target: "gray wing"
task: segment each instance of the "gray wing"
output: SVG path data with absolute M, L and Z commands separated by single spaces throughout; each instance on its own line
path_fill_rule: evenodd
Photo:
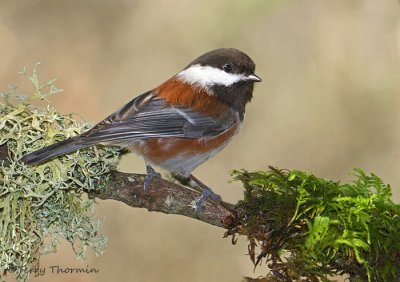
M 210 136 L 215 136 L 223 132 L 232 126 L 235 121 L 235 114 L 230 111 L 218 118 L 213 118 L 183 107 L 170 105 L 166 101 L 156 97 L 153 93 L 148 92 L 139 96 L 98 124 L 88 131 L 82 134 L 51 145 L 24 156 L 21 160 L 27 164 L 37 164 L 67 153 L 96 144 L 113 144 L 117 145 L 126 144 L 142 139 L 170 137 L 198 138 Z
M 87 132 L 81 135 L 82 142 L 91 144 L 100 143 L 116 144 L 118 143 L 150 138 L 178 137 L 191 138 L 198 138 L 210 136 L 215 136 L 223 132 L 233 125 L 235 118 L 234 114 L 230 112 L 220 118 L 213 118 L 187 108 L 168 104 L 165 100 L 158 98 L 149 91 L 135 98 L 122 108 L 111 115 L 103 121 Z

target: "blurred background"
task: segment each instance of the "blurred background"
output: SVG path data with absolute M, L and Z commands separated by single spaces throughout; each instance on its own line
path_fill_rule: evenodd
M 240 134 L 224 151 L 197 169 L 194 174 L 223 196 L 226 201 L 235 202 L 243 197 L 240 183 L 230 183 L 230 170 L 238 168 L 260 170 L 272 165 L 283 168 L 308 170 L 320 176 L 336 180 L 349 181 L 353 167 L 359 167 L 376 174 L 392 185 L 396 200 L 400 200 L 399 150 L 400 130 L 400 6 L 397 0 L 340 0 L 336 1 L 288 0 L 159 1 L 101 0 L 67 1 L 40 0 L 22 1 L 1 0 L 0 5 L 0 90 L 7 91 L 7 82 L 20 85 L 19 92 L 31 92 L 27 82 L 16 73 L 26 66 L 29 70 L 40 60 L 39 76 L 42 80 L 58 77 L 58 85 L 66 91 L 51 100 L 60 112 L 77 112 L 90 121 L 97 122 L 136 96 L 156 86 L 177 72 L 200 54 L 217 47 L 235 47 L 248 53 L 257 64 L 256 73 L 265 80 L 255 87 L 254 99 L 248 107 L 245 123 Z M 107 252 L 100 258 L 89 252 L 89 259 L 81 264 L 75 258 L 69 244 L 63 243 L 57 253 L 42 257 L 41 266 L 48 269 L 45 276 L 30 279 L 34 281 L 239 281 L 246 275 L 255 277 L 264 274 L 265 265 L 255 271 L 247 255 L 247 242 L 242 237 L 236 246 L 232 246 L 230 240 L 222 238 L 224 230 L 178 216 L 170 216 L 129 208 L 123 204 L 111 201 L 98 201 L 95 212 L 103 221 L 102 233 L 109 238 Z M 96 274 L 50 274 L 49 269 L 53 264 L 62 267 L 92 267 L 101 270 Z M 133 155 L 122 160 L 121 171 L 145 172 L 143 161 Z

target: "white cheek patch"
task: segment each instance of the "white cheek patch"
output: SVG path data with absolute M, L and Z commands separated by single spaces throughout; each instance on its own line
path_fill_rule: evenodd
M 196 85 L 207 88 L 212 86 L 217 85 L 229 86 L 240 81 L 244 79 L 245 76 L 242 74 L 238 74 L 228 73 L 220 69 L 209 66 L 194 65 L 184 70 L 177 74 L 176 77 L 187 83 L 192 85 Z

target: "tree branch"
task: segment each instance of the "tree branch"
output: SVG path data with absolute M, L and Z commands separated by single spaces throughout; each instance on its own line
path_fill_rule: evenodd
M 115 171 L 111 173 L 110 178 L 106 184 L 107 188 L 101 191 L 91 192 L 89 194 L 104 200 L 111 199 L 122 202 L 132 207 L 141 208 L 145 208 L 151 211 L 161 212 L 167 214 L 176 214 L 196 219 L 212 225 L 224 228 L 229 228 L 235 221 L 235 217 L 232 213 L 234 205 L 226 203 L 220 203 L 210 200 L 204 201 L 201 211 L 196 213 L 193 207 L 194 201 L 200 196 L 199 192 L 183 186 L 168 181 L 160 178 L 154 177 L 148 189 L 147 193 L 144 192 L 143 185 L 145 175 L 126 173 Z
M 201 194 L 197 191 L 168 181 L 154 176 L 146 194 L 144 191 L 144 179 L 145 175 L 141 174 L 125 173 L 117 171 L 112 171 L 109 180 L 99 185 L 105 185 L 107 189 L 92 191 L 88 191 L 88 194 L 93 197 L 97 197 L 103 200 L 111 199 L 122 202 L 132 207 L 139 208 L 145 208 L 150 211 L 161 212 L 167 214 L 176 214 L 196 219 L 215 226 L 228 229 L 236 223 L 236 218 L 233 204 L 216 202 L 208 199 L 203 202 L 201 211 L 196 213 L 193 206 L 195 201 Z M 8 160 L 8 149 L 5 143 L 0 148 L 0 160 L 7 166 Z

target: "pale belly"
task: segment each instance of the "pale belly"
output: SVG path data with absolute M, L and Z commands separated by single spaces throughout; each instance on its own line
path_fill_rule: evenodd
M 184 138 L 161 138 L 138 141 L 128 146 L 129 150 L 144 158 L 147 163 L 161 167 L 173 173 L 181 175 L 185 177 L 189 176 L 194 169 L 226 147 L 226 145 L 230 142 L 240 129 L 241 128 L 236 122 L 233 126 L 221 134 L 217 136 L 209 138 L 200 138 L 196 139 Z

